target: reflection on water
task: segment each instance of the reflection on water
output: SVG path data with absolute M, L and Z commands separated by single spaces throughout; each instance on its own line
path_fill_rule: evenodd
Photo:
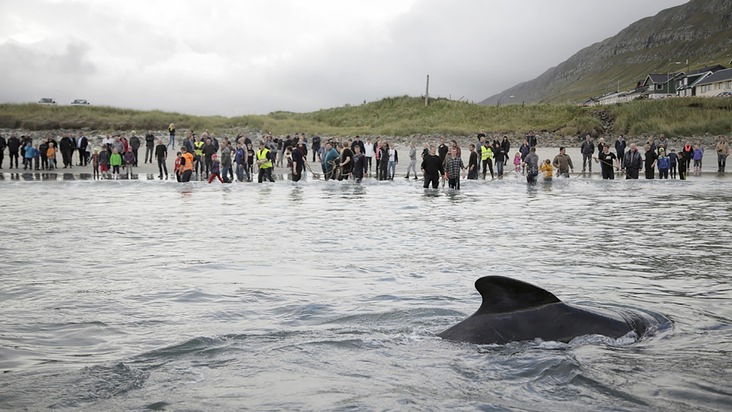
M 425 189 L 416 181 L 379 182 L 368 179 L 362 183 L 309 180 L 297 183 L 211 185 L 146 179 L 92 182 L 81 174 L 68 181 L 63 174 L 5 174 L 0 185 L 4 241 L 0 243 L 0 302 L 0 410 L 77 408 L 89 410 L 194 409 L 369 409 L 484 409 L 577 410 L 592 407 L 633 410 L 724 409 L 732 400 L 727 381 L 732 318 L 732 289 L 727 268 L 732 236 L 732 190 L 724 179 L 708 176 L 688 181 L 634 181 L 573 178 L 527 186 L 521 178 L 463 182 L 461 191 Z M 512 276 L 549 290 L 566 302 L 596 307 L 642 311 L 659 319 L 659 328 L 636 343 L 587 337 L 571 343 L 526 342 L 484 347 L 442 341 L 434 335 L 475 311 L 481 302 L 472 282 L 487 274 Z M 53 208 L 53 214 L 28 213 L 28 201 Z

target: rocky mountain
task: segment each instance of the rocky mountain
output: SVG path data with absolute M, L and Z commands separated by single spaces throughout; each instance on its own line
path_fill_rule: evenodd
M 633 89 L 638 81 L 643 81 L 649 73 L 679 72 L 719 64 L 730 67 L 732 58 L 732 0 L 692 0 L 685 4 L 661 11 L 655 16 L 639 20 L 612 37 L 581 50 L 564 62 L 548 70 L 535 79 L 517 85 L 482 101 L 486 105 L 495 104 L 505 97 L 514 96 L 509 101 L 532 103 L 578 103 L 592 97 L 612 91 Z

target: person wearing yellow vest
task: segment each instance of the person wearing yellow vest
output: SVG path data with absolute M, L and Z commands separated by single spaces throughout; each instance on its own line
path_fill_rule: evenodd
M 272 163 L 272 155 L 269 149 L 265 145 L 264 141 L 260 141 L 259 150 L 256 152 L 257 162 L 259 168 L 258 177 L 258 182 L 262 183 L 264 178 L 274 183 L 272 176 L 273 161 Z
M 200 176 L 203 172 L 204 165 L 203 160 L 203 150 L 205 143 L 201 137 L 196 136 L 193 144 L 194 150 L 193 156 L 195 157 L 195 172 L 197 176 Z
M 493 157 L 493 153 L 491 148 L 487 140 L 486 140 L 484 144 L 481 148 L 481 157 L 483 169 L 483 180 L 486 176 L 487 169 L 489 169 L 491 174 L 492 179 L 494 178 L 493 165 L 492 167 Z

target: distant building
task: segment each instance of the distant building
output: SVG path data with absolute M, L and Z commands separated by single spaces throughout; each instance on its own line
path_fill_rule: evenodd
M 732 93 L 732 69 L 726 69 L 720 65 L 715 65 L 687 72 L 670 73 L 662 74 L 650 74 L 642 81 L 636 82 L 636 88 L 630 91 L 618 92 L 609 92 L 597 97 L 592 97 L 580 103 L 579 106 L 588 106 L 609 105 L 628 102 L 633 100 L 646 98 L 657 99 L 674 96 L 688 97 L 697 96 L 704 96 L 711 97 L 718 96 L 722 93 Z
M 676 85 L 674 81 L 675 78 L 681 74 L 677 73 L 665 73 L 663 74 L 649 74 L 643 83 L 642 86 L 647 88 L 647 94 L 650 99 L 658 99 L 676 95 Z
M 682 73 L 675 78 L 675 87 L 677 91 L 676 95 L 683 97 L 691 97 L 697 95 L 697 86 L 707 78 L 718 71 L 726 69 L 725 67 L 720 65 L 716 65 L 707 67 L 689 72 L 690 73 Z
M 728 92 L 732 92 L 732 69 L 727 69 L 723 70 L 720 70 L 702 80 L 696 85 L 697 89 L 697 96 L 712 97 L 718 96 L 721 93 Z

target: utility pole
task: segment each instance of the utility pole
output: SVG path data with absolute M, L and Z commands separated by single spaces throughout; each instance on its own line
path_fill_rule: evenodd
M 425 102 L 425 107 L 429 106 L 428 105 L 429 99 L 429 73 L 426 78 L 426 83 Z

